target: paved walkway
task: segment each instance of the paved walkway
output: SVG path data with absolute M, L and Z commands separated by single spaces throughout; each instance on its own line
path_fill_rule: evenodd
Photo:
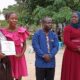
M 28 69 L 28 76 L 27 77 L 22 79 L 23 80 L 35 80 L 35 67 L 34 63 L 35 59 L 35 54 L 34 54 L 32 49 L 31 46 L 28 46 L 28 50 L 27 48 L 25 55 L 26 53 L 26 57 Z M 61 73 L 60 75 L 61 71 L 61 67 L 63 54 L 64 49 L 60 49 L 57 54 L 56 57 L 56 65 L 55 76 L 55 80 L 60 80 L 60 77 Z

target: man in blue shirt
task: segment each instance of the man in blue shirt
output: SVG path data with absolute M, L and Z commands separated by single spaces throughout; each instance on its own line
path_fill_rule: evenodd
M 58 38 L 56 34 L 52 31 L 51 32 L 52 24 L 52 19 L 49 17 L 45 17 L 44 19 L 43 17 L 42 24 L 42 29 L 39 30 L 35 32 L 33 37 L 32 40 L 32 45 L 35 52 L 35 56 L 36 58 L 35 62 L 36 70 L 36 80 L 54 80 L 55 65 L 55 54 L 57 53 L 58 49 L 58 44 L 59 46 L 58 42 Z

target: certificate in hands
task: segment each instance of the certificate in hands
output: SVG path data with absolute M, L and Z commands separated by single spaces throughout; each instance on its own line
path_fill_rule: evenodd
M 7 41 L 1 40 L 1 52 L 6 55 L 16 55 L 15 45 L 13 41 Z

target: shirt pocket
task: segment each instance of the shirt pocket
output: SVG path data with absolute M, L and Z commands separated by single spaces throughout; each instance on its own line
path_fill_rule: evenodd
M 54 43 L 54 39 L 50 39 L 49 41 L 50 43 Z
M 54 45 L 54 39 L 50 39 L 49 41 L 50 43 L 50 47 L 51 49 Z

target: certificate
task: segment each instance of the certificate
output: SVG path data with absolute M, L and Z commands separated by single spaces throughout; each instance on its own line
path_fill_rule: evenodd
M 16 55 L 15 45 L 13 41 L 7 41 L 1 40 L 1 52 L 6 55 Z

